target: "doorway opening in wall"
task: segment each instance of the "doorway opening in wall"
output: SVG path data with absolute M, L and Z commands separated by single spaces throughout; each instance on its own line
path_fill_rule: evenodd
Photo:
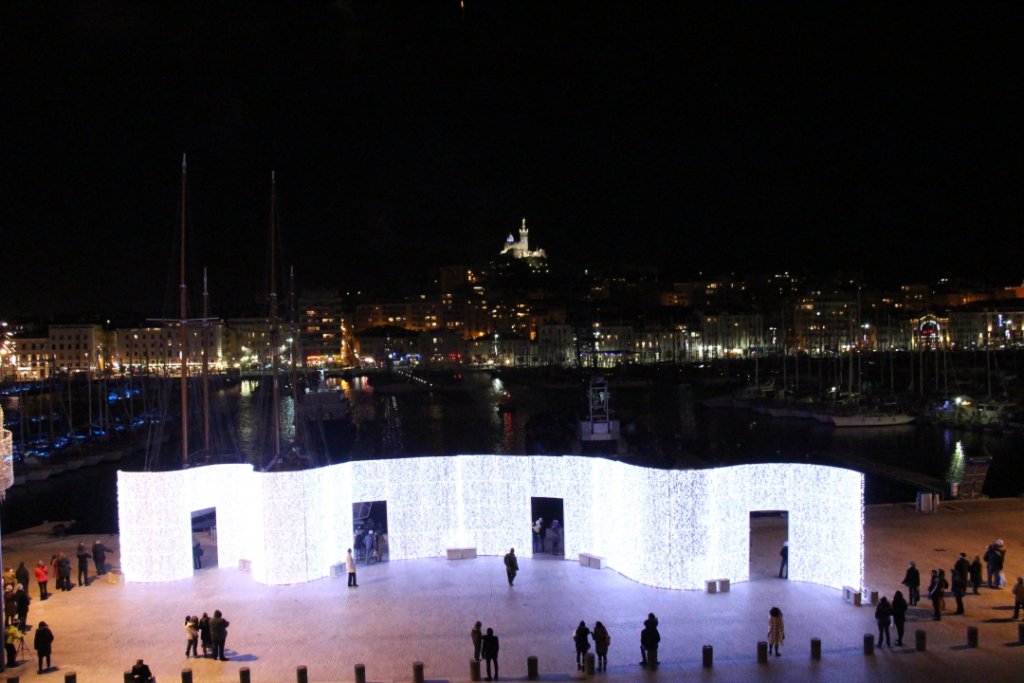
M 533 553 L 535 557 L 556 558 L 564 556 L 564 533 L 563 498 L 531 497 L 531 521 L 533 544 Z
M 788 578 L 788 512 L 783 510 L 751 511 L 750 519 L 749 580 Z M 785 557 L 787 564 L 782 563 Z
M 192 550 L 194 571 L 218 566 L 217 525 L 216 509 L 212 507 L 191 511 L 192 539 Z
M 353 503 L 353 557 L 366 565 L 388 560 L 388 540 L 387 501 L 381 501 L 359 502 Z

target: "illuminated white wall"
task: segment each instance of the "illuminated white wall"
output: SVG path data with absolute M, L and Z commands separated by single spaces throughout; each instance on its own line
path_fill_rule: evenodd
M 610 567 L 639 582 L 666 588 L 701 589 L 707 579 L 727 578 L 737 583 L 749 579 L 749 513 L 758 510 L 789 510 L 790 578 L 836 587 L 861 585 L 863 573 L 863 475 L 849 470 L 802 464 L 764 464 L 702 470 L 656 470 L 598 458 L 580 457 L 480 455 L 351 462 L 302 472 L 260 473 L 245 465 L 220 465 L 166 473 L 119 473 L 119 502 L 122 566 L 128 581 L 167 581 L 192 575 L 190 510 L 216 507 L 220 566 L 237 566 L 239 558 L 250 560 L 254 580 L 270 584 L 305 582 L 326 576 L 352 542 L 352 502 L 387 500 L 390 559 L 395 560 L 444 556 L 449 547 L 475 547 L 480 555 L 502 555 L 512 546 L 523 558 L 531 555 L 531 497 L 563 498 L 565 559 L 586 551 L 606 557 Z

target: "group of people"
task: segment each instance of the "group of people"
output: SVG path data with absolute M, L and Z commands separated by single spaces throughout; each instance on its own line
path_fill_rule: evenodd
M 48 625 L 45 621 L 41 621 L 34 632 L 33 646 L 38 657 L 38 673 L 42 673 L 51 668 L 52 643 L 54 639 L 53 634 Z M 6 628 L 4 642 L 6 657 L 6 666 L 10 668 L 18 665 L 17 658 L 19 647 L 23 645 L 25 632 L 21 629 L 17 623 L 12 621 Z
M 547 539 L 550 538 L 551 542 L 551 554 L 555 555 L 559 554 L 562 537 L 562 530 L 558 519 L 553 519 L 548 526 L 543 517 L 539 517 L 532 525 L 533 553 L 540 554 L 545 552 Z
M 1001 589 L 1006 583 L 1004 569 L 1006 550 L 1003 539 L 997 539 L 987 547 L 984 556 L 975 555 L 972 561 L 967 559 L 967 554 L 962 551 L 952 567 L 948 579 L 944 569 L 932 569 L 925 594 L 932 603 L 934 621 L 940 621 L 945 610 L 945 599 L 947 591 L 951 592 L 956 604 L 955 615 L 965 615 L 963 598 L 968 592 L 968 588 L 973 588 L 973 595 L 978 595 L 983 581 L 983 559 L 987 570 L 987 586 L 992 589 Z M 922 582 L 920 573 L 914 562 L 910 562 L 901 585 L 907 586 L 909 597 L 908 606 L 916 606 L 919 602 Z M 902 625 L 897 622 L 897 615 L 893 614 L 893 624 L 897 626 L 898 632 L 897 643 L 902 644 Z M 902 593 L 898 591 L 889 606 L 895 610 L 897 596 L 902 600 Z M 882 615 L 876 614 L 880 627 L 879 645 L 882 641 Z M 1021 588 L 1021 603 L 1024 607 L 1024 588 Z M 1014 586 L 1015 605 L 1016 606 L 1018 589 Z
M 590 638 L 592 637 L 595 649 L 596 659 L 596 669 L 600 671 L 607 670 L 607 655 L 611 642 L 610 634 L 601 621 L 596 621 L 592 631 L 586 626 L 585 622 L 581 620 L 573 636 L 576 653 L 577 670 L 584 671 L 586 655 L 590 648 Z
M 71 560 L 64 552 L 53 553 L 49 563 L 39 560 L 34 571 L 39 590 L 41 600 L 49 599 L 48 583 L 52 572 L 56 579 L 56 589 L 62 591 L 70 591 L 74 585 L 71 581 Z M 89 585 L 89 560 L 92 559 L 95 565 L 97 575 L 104 575 L 106 571 L 106 553 L 113 551 L 97 539 L 92 546 L 90 554 L 84 543 L 79 543 L 76 551 L 77 563 L 77 584 L 84 587 Z M 25 581 L 21 584 L 27 587 L 28 578 L 27 567 L 22 577 Z M 24 561 L 19 566 L 20 571 L 24 566 Z
M 484 633 L 481 621 L 477 621 L 471 630 L 471 639 L 474 650 L 473 660 L 479 662 L 482 657 L 486 664 L 486 680 L 492 680 L 491 670 L 493 664 L 493 678 L 498 680 L 498 666 L 499 640 L 492 628 L 487 628 Z
M 184 628 L 186 635 L 186 659 L 190 656 L 198 659 L 198 648 L 201 644 L 204 659 L 210 657 L 212 651 L 212 658 L 221 661 L 227 661 L 225 654 L 225 645 L 229 623 L 220 610 L 215 610 L 211 618 L 205 611 L 201 617 L 185 615 Z
M 387 535 L 379 530 L 368 529 L 357 531 L 354 535 L 354 540 L 353 545 L 355 549 L 355 555 L 354 557 L 357 561 L 361 557 L 365 564 L 369 564 L 381 561 L 386 549 L 387 539 Z

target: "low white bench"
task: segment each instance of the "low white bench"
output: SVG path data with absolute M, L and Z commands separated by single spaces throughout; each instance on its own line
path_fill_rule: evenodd
M 447 560 L 474 559 L 477 557 L 477 549 L 474 547 L 470 548 L 447 548 Z
M 879 602 L 879 591 L 866 587 L 864 587 L 862 591 L 862 602 L 866 602 L 871 605 L 877 605 Z
M 861 606 L 862 602 L 862 595 L 861 591 L 849 586 L 843 586 L 843 597 L 845 601 L 849 602 L 855 606 Z
M 580 552 L 578 557 L 580 565 L 597 569 L 603 569 L 607 566 L 607 561 L 605 557 L 599 556 L 590 553 Z
M 708 593 L 729 592 L 731 585 L 731 579 L 719 578 L 721 579 L 714 579 L 706 580 L 706 592 Z
M 251 561 L 247 559 L 239 559 L 239 567 L 238 565 L 239 570 L 247 572 L 251 571 Z
M 347 574 L 347 568 L 346 563 L 342 562 L 340 563 L 332 564 L 330 568 L 330 575 L 333 577 L 339 577 Z

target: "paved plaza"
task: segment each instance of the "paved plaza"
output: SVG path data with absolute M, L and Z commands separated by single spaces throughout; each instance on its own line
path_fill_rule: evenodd
M 779 546 L 786 535 L 784 518 L 752 519 L 751 579 L 722 594 L 657 589 L 637 584 L 610 570 L 595 570 L 556 558 L 522 559 L 515 587 L 508 587 L 500 556 L 457 561 L 441 559 L 387 562 L 358 569 L 359 588 L 348 588 L 344 577 L 291 586 L 261 586 L 237 568 L 204 568 L 191 579 L 159 584 L 119 584 L 100 579 L 40 602 L 34 580 L 29 624 L 47 621 L 55 634 L 53 672 L 37 675 L 34 657 L 0 676 L 19 675 L 21 681 L 60 680 L 73 670 L 79 682 L 117 682 L 136 659 L 143 656 L 161 683 L 180 680 L 181 669 L 190 668 L 197 683 L 238 682 L 240 668 L 249 667 L 254 682 L 294 682 L 296 665 L 306 665 L 311 682 L 354 681 L 353 664 L 364 663 L 370 682 L 412 681 L 412 662 L 424 662 L 427 681 L 469 680 L 470 628 L 477 619 L 500 636 L 501 680 L 525 680 L 527 655 L 538 656 L 542 681 L 584 679 L 575 666 L 572 633 L 579 620 L 604 622 L 612 634 L 608 671 L 592 676 L 605 681 L 865 681 L 894 680 L 1019 682 L 1024 658 L 1008 590 L 987 590 L 966 600 L 966 615 L 933 622 L 925 607 L 910 609 L 905 647 L 877 650 L 871 657 L 863 655 L 862 635 L 875 632 L 872 608 L 845 604 L 840 591 L 776 578 Z M 925 576 L 931 567 L 951 568 L 961 550 L 972 557 L 997 537 L 1007 543 L 1007 576 L 1024 575 L 1024 499 L 945 503 L 936 514 L 920 514 L 910 505 L 868 507 L 866 514 L 866 584 L 890 596 L 899 586 L 908 560 L 915 560 Z M 184 616 L 220 609 L 231 623 L 227 644 L 228 662 L 185 658 Z M 80 540 L 90 547 L 95 537 L 53 537 L 43 528 L 3 536 L 3 566 L 29 565 L 58 551 L 73 553 Z M 639 631 L 648 611 L 660 619 L 662 665 L 656 673 L 639 668 Z M 782 656 L 758 665 L 755 644 L 766 637 L 769 607 L 779 606 L 785 615 L 786 637 Z M 980 648 L 966 648 L 967 625 L 980 628 Z M 927 630 L 928 651 L 914 652 L 914 630 Z M 702 645 L 714 646 L 714 668 L 702 669 Z M 810 639 L 822 639 L 822 660 L 810 660 Z M 216 546 L 203 535 L 207 562 L 216 561 Z M 117 549 L 117 537 L 101 536 L 106 546 Z

